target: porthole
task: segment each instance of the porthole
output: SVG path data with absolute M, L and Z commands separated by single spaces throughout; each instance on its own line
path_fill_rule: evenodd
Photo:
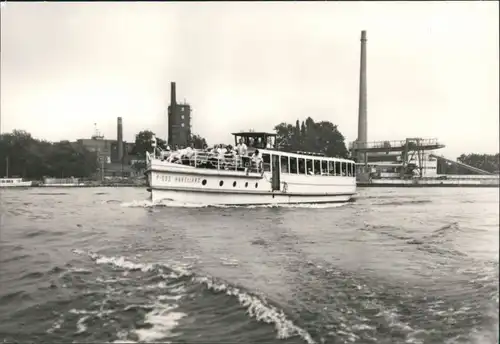
M 255 188 L 258 188 L 258 183 L 255 183 Z
M 248 187 L 248 182 L 246 182 L 245 185 L 245 187 Z
M 207 183 L 207 181 L 205 178 L 202 182 L 202 184 L 204 187 Z
M 222 180 L 219 182 L 219 186 L 221 186 L 222 187 L 224 183 Z
M 237 183 L 235 180 L 233 183 L 233 187 L 236 187 Z

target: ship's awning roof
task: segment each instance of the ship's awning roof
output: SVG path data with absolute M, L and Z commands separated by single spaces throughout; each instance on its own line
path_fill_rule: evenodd
M 240 132 L 236 133 L 232 133 L 232 135 L 237 136 L 247 137 L 262 136 L 277 136 L 277 134 L 276 133 L 260 132 Z

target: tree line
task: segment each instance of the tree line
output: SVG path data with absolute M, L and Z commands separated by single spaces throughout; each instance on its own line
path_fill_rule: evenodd
M 482 154 L 473 153 L 469 154 L 461 154 L 456 160 L 460 162 L 483 170 L 492 173 L 498 173 L 499 169 L 500 162 L 500 158 L 499 153 L 495 154 Z
M 315 122 L 312 118 L 308 117 L 305 121 L 296 120 L 295 125 L 287 123 L 281 123 L 275 126 L 275 130 L 277 134 L 277 142 L 279 147 L 286 151 L 303 151 L 315 153 L 322 153 L 327 156 L 331 156 L 343 158 L 349 157 L 349 153 L 346 147 L 344 137 L 336 125 L 328 121 Z
M 90 177 L 96 172 L 98 164 L 96 154 L 84 148 L 83 146 L 64 141 L 54 143 L 33 138 L 30 133 L 22 130 L 14 130 L 13 133 L 0 134 L 0 176 L 19 177 L 35 180 L 40 180 L 44 177 L 56 177 L 60 178 L 75 177 Z
M 99 166 L 97 154 L 76 143 L 67 141 L 55 142 L 50 142 L 33 138 L 30 133 L 22 130 L 14 130 L 13 133 L 0 134 L 0 176 L 6 176 L 7 170 L 10 177 L 16 176 L 40 181 L 44 177 L 53 177 L 64 178 L 68 177 L 87 178 L 92 177 L 96 172 Z M 304 151 L 324 154 L 328 156 L 349 157 L 349 153 L 345 144 L 345 138 L 335 125 L 327 121 L 314 122 L 310 117 L 303 121 L 296 120 L 295 124 L 281 123 L 275 126 L 277 144 L 283 151 Z M 499 154 L 492 155 L 472 153 L 460 155 L 456 161 L 494 173 L 499 173 Z M 145 152 L 151 151 L 153 132 L 149 130 L 145 130 L 138 133 L 135 137 L 135 145 L 133 151 L 129 153 L 134 156 L 136 160 L 144 160 Z M 208 143 L 201 135 L 192 135 L 191 141 L 198 150 Z M 166 141 L 156 137 L 157 146 L 166 149 Z M 139 169 L 144 168 L 144 161 L 133 168 Z M 447 173 L 458 173 L 451 170 Z

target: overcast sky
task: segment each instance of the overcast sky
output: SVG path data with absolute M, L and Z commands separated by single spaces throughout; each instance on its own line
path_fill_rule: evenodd
M 135 3 L 131 2 L 91 3 L 5 3 L 1 10 L 1 132 L 8 132 L 15 128 L 29 131 L 36 137 L 52 140 L 85 138 L 92 136 L 95 122 L 106 138 L 116 138 L 116 117 L 123 116 L 125 140 L 132 141 L 139 130 L 150 129 L 163 138 L 167 132 L 166 109 L 169 103 L 170 81 L 176 81 L 178 100 L 186 99 L 193 108 L 193 131 L 207 138 L 210 143 L 231 142 L 230 132 L 243 129 L 272 130 L 275 124 L 311 117 L 316 121 L 327 120 L 337 124 L 349 143 L 357 137 L 360 30 L 367 29 L 368 83 L 368 140 L 403 139 L 407 137 L 438 137 L 448 146 L 441 152 L 454 158 L 462 152 L 499 152 L 499 42 L 498 1 L 486 2 L 259 2 Z

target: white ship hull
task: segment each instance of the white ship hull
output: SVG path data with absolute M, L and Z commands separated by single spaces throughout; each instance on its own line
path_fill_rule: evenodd
M 233 171 L 196 168 L 191 166 L 169 163 L 155 159 L 150 161 L 146 174 L 148 178 L 149 191 L 153 202 L 165 201 L 213 205 L 250 205 L 273 204 L 322 203 L 347 202 L 352 199 L 356 191 L 356 182 L 354 177 L 349 176 L 327 176 L 281 173 L 279 190 L 272 190 L 271 173 L 248 173 L 241 171 Z
M 192 204 L 221 205 L 255 205 L 278 204 L 291 204 L 324 203 L 346 203 L 353 197 L 349 195 L 313 195 L 309 196 L 303 195 L 296 195 L 292 196 L 283 194 L 278 192 L 264 194 L 234 193 L 229 194 L 219 193 L 211 193 L 204 191 L 178 191 L 170 190 L 152 189 L 152 198 L 153 202 L 158 202 L 164 200 Z
M 0 188 L 5 188 L 24 187 L 31 187 L 33 183 L 32 181 L 22 181 L 22 179 L 18 178 L 0 178 Z

